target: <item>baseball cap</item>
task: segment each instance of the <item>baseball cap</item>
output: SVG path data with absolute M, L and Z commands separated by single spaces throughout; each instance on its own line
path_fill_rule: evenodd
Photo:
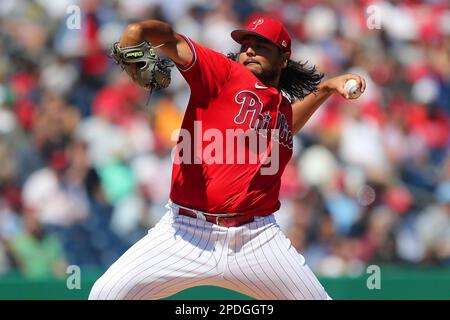
M 236 42 L 241 43 L 244 37 L 248 35 L 254 35 L 259 36 L 265 38 L 273 43 L 280 48 L 283 53 L 291 52 L 291 38 L 287 30 L 279 21 L 269 18 L 265 17 L 261 17 L 256 19 L 249 24 L 245 29 L 241 29 L 235 30 L 231 32 L 231 36 Z

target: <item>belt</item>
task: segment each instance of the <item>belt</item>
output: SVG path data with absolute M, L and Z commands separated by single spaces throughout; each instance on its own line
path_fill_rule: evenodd
M 186 216 L 198 219 L 202 219 L 220 226 L 229 227 L 233 227 L 240 226 L 244 224 L 249 223 L 254 221 L 254 216 L 246 215 L 237 215 L 222 217 L 219 215 L 211 215 L 205 214 L 182 208 L 178 208 L 178 214 L 181 215 Z

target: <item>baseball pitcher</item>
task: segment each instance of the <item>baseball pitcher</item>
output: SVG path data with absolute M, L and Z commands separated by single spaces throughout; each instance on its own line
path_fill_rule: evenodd
M 327 98 L 336 93 L 348 99 L 354 98 L 344 89 L 347 80 L 355 80 L 362 93 L 366 82 L 358 75 L 348 74 L 322 81 L 323 76 L 315 68 L 291 60 L 291 38 L 285 27 L 278 21 L 262 16 L 248 25 L 246 29 L 233 31 L 230 36 L 241 45 L 239 53 L 227 56 L 200 45 L 187 36 L 175 32 L 169 24 L 153 19 L 129 25 L 112 51 L 112 56 L 136 83 L 147 89 L 161 89 L 169 86 L 171 62 L 176 66 L 190 86 L 191 94 L 175 149 L 170 197 L 167 206 L 168 211 L 158 224 L 118 259 L 93 286 L 88 299 L 158 299 L 166 297 L 193 286 L 208 285 L 224 287 L 258 299 L 331 299 L 306 263 L 279 228 L 274 215 L 280 207 L 279 194 L 282 173 L 292 155 L 293 137 Z M 157 46 L 171 61 L 160 59 L 156 51 Z

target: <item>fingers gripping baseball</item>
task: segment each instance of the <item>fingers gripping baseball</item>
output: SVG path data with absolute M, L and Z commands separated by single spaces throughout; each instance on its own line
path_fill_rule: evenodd
M 361 77 L 357 75 L 349 74 L 344 84 L 344 91 L 347 99 L 357 99 L 365 90 L 366 85 L 365 80 Z
M 358 75 L 354 74 L 346 74 L 341 76 L 340 76 L 329 79 L 327 82 L 328 87 L 338 93 L 342 96 L 347 99 L 357 99 L 365 91 L 366 87 L 366 83 L 365 79 Z

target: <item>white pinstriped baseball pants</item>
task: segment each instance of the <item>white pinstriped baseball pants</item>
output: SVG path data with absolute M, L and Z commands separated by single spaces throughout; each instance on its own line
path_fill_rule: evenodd
M 168 211 L 153 229 L 120 257 L 95 283 L 89 295 L 89 299 L 158 299 L 170 296 L 187 288 L 204 285 L 218 286 L 237 291 L 257 299 L 269 300 L 278 299 L 288 300 L 313 299 L 331 299 L 305 262 L 303 256 L 298 253 L 276 223 L 274 216 L 258 217 L 253 222 L 237 227 L 222 227 L 200 219 L 178 215 L 178 206 L 171 204 Z

